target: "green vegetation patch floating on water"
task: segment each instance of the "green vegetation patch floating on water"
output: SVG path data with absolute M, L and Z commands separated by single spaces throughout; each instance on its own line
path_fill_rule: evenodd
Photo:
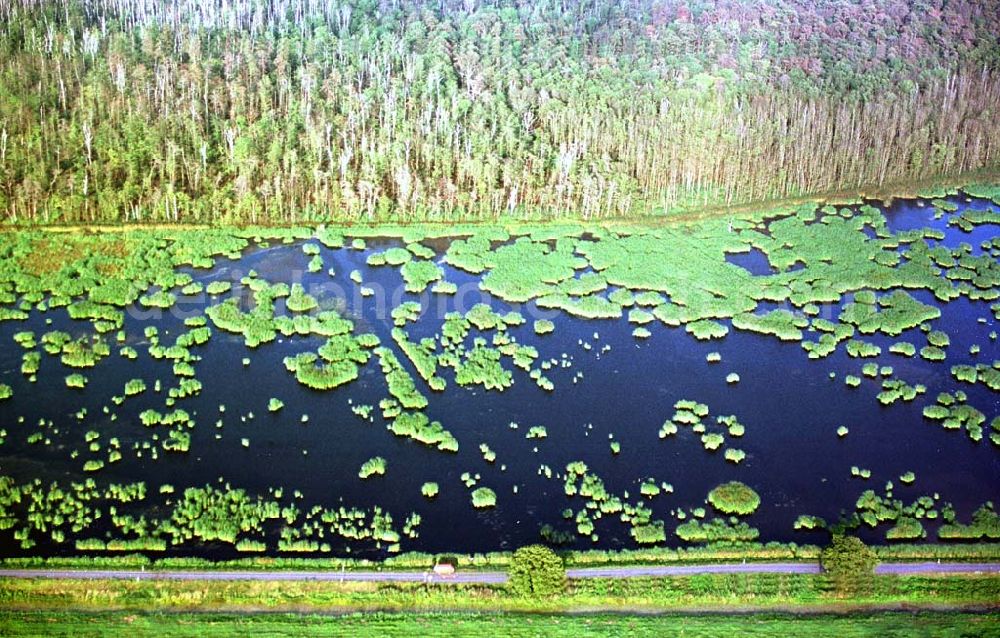
M 358 473 L 359 478 L 364 479 L 374 476 L 381 476 L 385 474 L 387 467 L 387 463 L 384 457 L 376 456 L 363 463 Z
M 502 353 L 498 349 L 489 347 L 484 339 L 476 338 L 471 349 L 467 350 L 464 357 L 455 362 L 455 381 L 459 386 L 482 385 L 485 389 L 504 390 L 513 384 L 513 378 L 510 372 L 504 368 L 501 363 Z
M 207 284 L 205 288 L 205 292 L 214 296 L 223 294 L 229 291 L 232 286 L 230 281 L 214 281 Z
M 431 482 L 427 482 L 422 485 L 421 490 L 421 494 L 427 498 L 430 499 L 434 498 L 439 492 L 439 487 L 437 483 Z
M 366 364 L 370 357 L 369 349 L 377 345 L 378 341 L 374 335 L 366 334 L 356 336 L 342 333 L 351 327 L 350 322 L 344 322 L 331 315 L 332 330 L 326 330 L 322 324 L 314 328 L 318 333 L 333 332 L 317 352 L 306 352 L 285 358 L 283 362 L 287 370 L 294 374 L 299 383 L 316 390 L 329 390 L 348 383 L 358 378 L 360 366 Z
M 736 315 L 733 319 L 733 326 L 739 329 L 777 336 L 780 340 L 797 341 L 802 339 L 802 329 L 808 326 L 808 319 L 794 314 L 786 310 L 778 309 L 762 315 L 747 313 Z
M 724 325 L 714 321 L 708 320 L 699 320 L 686 325 L 686 330 L 700 340 L 720 339 L 724 337 L 728 334 L 728 328 Z
M 314 508 L 315 520 L 309 521 L 291 501 L 281 502 L 280 490 L 275 492 L 274 500 L 265 499 L 226 485 L 219 488 L 209 486 L 188 488 L 177 498 L 171 485 L 157 491 L 166 500 L 156 504 L 159 515 L 139 520 L 129 515 L 112 516 L 109 540 L 94 538 L 79 541 L 80 548 L 92 551 L 163 551 L 168 547 L 207 542 L 246 547 L 248 542 L 259 551 L 266 528 L 280 525 L 283 531 L 277 547 L 282 551 L 314 551 L 322 548 L 312 538 L 318 533 L 327 537 L 395 544 L 401 536 L 392 526 L 392 516 L 377 507 L 365 510 L 343 506 L 334 509 Z M 30 549 L 40 537 L 63 543 L 73 529 L 85 529 L 95 521 L 101 510 L 113 509 L 129 503 L 148 503 L 152 497 L 144 483 L 114 484 L 102 488 L 91 478 L 62 486 L 54 482 L 47 486 L 36 480 L 20 484 L 5 476 L 0 478 L 0 508 L 10 526 L 16 528 L 22 549 Z M 98 472 L 105 464 L 100 460 L 86 461 L 83 471 Z
M 83 389 L 87 384 L 87 379 L 83 374 L 75 373 L 65 377 L 65 383 L 67 387 Z
M 743 461 L 746 457 L 746 453 L 742 450 L 734 448 L 727 448 L 725 451 L 724 456 L 726 460 L 738 464 Z
M 748 515 L 754 512 L 760 504 L 760 497 L 752 488 L 738 481 L 732 481 L 719 485 L 711 490 L 708 495 L 708 501 L 721 512 L 728 514 Z
M 541 439 L 547 437 L 547 429 L 543 426 L 531 426 L 525 436 L 529 439 Z
M 986 420 L 985 415 L 974 407 L 966 403 L 966 393 L 957 390 L 954 394 L 944 393 L 939 394 L 935 404 L 928 405 L 923 408 L 923 415 L 926 419 L 939 422 L 943 428 L 951 430 L 964 428 L 970 439 L 977 442 L 982 439 L 982 427 Z
M 917 396 L 926 393 L 926 387 L 920 383 L 912 387 L 903 380 L 895 379 L 887 379 L 882 382 L 882 391 L 878 393 L 877 397 L 878 401 L 884 405 L 890 405 L 900 400 L 908 402 L 914 400 Z
M 494 491 L 486 487 L 478 487 L 471 493 L 472 503 L 474 507 L 478 509 L 491 508 L 496 505 L 496 495 Z
M 413 379 L 400 363 L 398 359 L 392 351 L 384 347 L 375 348 L 375 353 L 378 357 L 388 385 L 389 393 L 405 408 L 413 410 L 421 410 L 427 406 L 427 399 L 417 390 Z
M 691 519 L 679 525 L 675 531 L 676 535 L 684 541 L 690 543 L 706 543 L 735 544 L 752 542 L 759 537 L 759 532 L 756 528 L 750 527 L 746 522 L 715 518 L 709 521 L 702 521 L 695 519 Z
M 411 438 L 425 445 L 437 448 L 442 451 L 457 452 L 459 447 L 458 440 L 437 421 L 431 421 L 423 412 L 402 412 L 395 417 L 390 425 L 390 430 L 398 436 Z
M 888 349 L 893 353 L 908 357 L 913 357 L 916 353 L 916 349 L 914 345 L 908 342 L 896 342 Z
M 424 260 L 409 261 L 401 267 L 401 272 L 405 282 L 405 288 L 407 292 L 416 293 L 421 293 L 433 282 L 440 280 L 444 274 L 441 268 L 436 264 L 432 262 Z
M 1000 360 L 996 360 L 990 365 L 986 364 L 968 365 L 961 364 L 952 366 L 951 371 L 954 378 L 959 381 L 971 384 L 981 383 L 994 392 L 1000 392 Z
M 937 307 L 923 304 L 901 289 L 879 298 L 877 304 L 848 303 L 840 314 L 840 321 L 856 326 L 858 331 L 863 334 L 870 334 L 880 331 L 891 336 L 896 336 L 908 329 L 916 327 L 926 322 L 940 317 L 940 311 Z
M 554 330 L 554 324 L 552 321 L 544 319 L 539 319 L 534 322 L 534 329 L 535 333 L 541 335 L 545 334 L 550 333 Z
M 373 266 L 389 265 L 392 266 L 400 266 L 409 262 L 412 258 L 411 253 L 404 248 L 394 247 L 380 253 L 370 253 L 367 258 L 368 265 Z

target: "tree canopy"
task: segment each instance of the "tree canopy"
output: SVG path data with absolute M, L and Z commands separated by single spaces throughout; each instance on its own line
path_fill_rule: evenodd
M 391 221 L 566 217 L 593 218 L 651 214 L 960 173 L 994 164 L 1000 156 L 999 8 L 995 0 L 839 0 L 819 3 L 803 0 L 666 0 L 551 2 L 507 0 L 346 0 L 177 1 L 0 0 L 0 210 L 8 222 L 228 222 Z
M 822 550 L 820 557 L 821 565 L 830 578 L 835 589 L 843 593 L 852 593 L 870 586 L 875 568 L 879 562 L 876 553 L 857 537 L 842 535 L 833 535 L 830 545 Z
M 550 549 L 541 545 L 530 545 L 519 549 L 514 552 L 508 574 L 511 588 L 517 595 L 537 597 L 549 596 L 564 591 L 566 583 L 566 573 L 563 560 Z

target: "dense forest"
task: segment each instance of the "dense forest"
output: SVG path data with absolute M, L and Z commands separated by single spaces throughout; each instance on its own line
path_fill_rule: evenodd
M 589 218 L 652 214 L 952 174 L 1000 164 L 1000 0 L 0 0 L 0 208 L 7 223 L 96 222 L 289 222 L 323 220 L 431 220 L 572 217 Z

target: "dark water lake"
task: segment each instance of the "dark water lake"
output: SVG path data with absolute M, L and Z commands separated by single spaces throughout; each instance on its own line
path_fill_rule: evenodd
M 430 392 L 403 354 L 397 355 L 430 402 L 425 413 L 451 431 L 461 444 L 458 454 L 443 453 L 390 433 L 377 413 L 373 424 L 352 413 L 351 405 L 374 405 L 388 393 L 376 359 L 363 366 L 359 381 L 322 393 L 299 385 L 282 363 L 284 357 L 321 346 L 321 338 L 282 338 L 249 351 L 241 338 L 214 328 L 210 343 L 195 349 L 204 359 L 196 365 L 203 392 L 178 404 L 196 418 L 189 453 L 138 459 L 129 453 L 94 477 L 101 483 L 144 480 L 151 486 L 169 483 L 179 488 L 224 482 L 264 495 L 271 486 L 302 491 L 304 504 L 382 506 L 400 522 L 412 511 L 422 515 L 419 538 L 402 542 L 403 550 L 473 552 L 509 549 L 538 540 L 543 523 L 572 532 L 560 511 L 583 504 L 564 495 L 562 480 L 539 474 L 543 463 L 560 476 L 569 462 L 583 460 L 612 492 L 638 498 L 640 482 L 650 477 L 675 489 L 648 502 L 656 518 L 667 520 L 668 545 L 683 544 L 673 534 L 672 509 L 702 507 L 708 491 L 723 481 L 740 480 L 761 494 L 761 508 L 745 520 L 760 531 L 762 541 L 823 542 L 826 532 L 792 529 L 799 514 L 813 514 L 835 522 L 867 488 L 881 494 L 887 480 L 894 482 L 894 497 L 908 503 L 922 495 L 940 494 L 964 520 L 983 503 L 1000 495 L 1000 451 L 986 439 L 975 444 L 963 431 L 947 431 L 920 414 L 939 392 L 962 390 L 989 421 L 1000 412 L 999 396 L 981 384 L 959 384 L 948 372 L 952 364 L 992 362 L 1000 353 L 988 333 L 1000 329 L 988 303 L 961 299 L 941 305 L 942 317 L 931 323 L 952 338 L 944 363 L 890 354 L 887 348 L 896 341 L 927 342 L 918 328 L 892 338 L 877 334 L 863 337 L 883 347 L 877 363 L 894 367 L 894 377 L 926 385 L 926 395 L 884 407 L 875 399 L 881 380 L 863 377 L 859 389 L 844 385 L 845 375 L 858 375 L 867 359 L 849 358 L 842 347 L 826 359 L 810 360 L 800 344 L 734 329 L 722 340 L 699 341 L 683 329 L 652 322 L 650 339 L 636 339 L 627 320 L 586 320 L 528 305 L 514 307 L 472 289 L 479 278 L 441 263 L 447 281 L 460 285 L 457 297 L 424 293 L 426 313 L 407 329 L 412 341 L 439 332 L 445 312 L 486 300 L 495 310 L 518 309 L 529 321 L 509 330 L 521 342 L 537 347 L 541 360 L 566 358 L 572 365 L 546 370 L 556 390 L 548 393 L 515 368 L 513 386 L 502 392 L 463 388 L 450 381 L 445 392 Z M 114 422 L 101 410 L 130 378 L 170 378 L 171 361 L 150 359 L 142 345 L 143 327 L 156 324 L 165 343 L 184 330 L 182 310 L 200 311 L 206 301 L 182 301 L 170 313 L 136 308 L 126 316 L 125 330 L 140 356 L 135 362 L 113 355 L 83 373 L 90 379 L 86 391 L 67 390 L 62 379 L 69 372 L 56 357 L 43 356 L 37 384 L 29 383 L 20 372 L 22 350 L 11 339 L 15 332 L 61 329 L 78 336 L 88 324 L 70 320 L 62 308 L 34 314 L 27 322 L 0 322 L 0 381 L 13 386 L 14 398 L 0 404 L 0 423 L 9 433 L 0 451 L 0 472 L 19 479 L 82 480 L 81 461 L 69 459 L 68 449 L 84 448 L 83 433 L 91 429 L 127 442 L 145 435 L 136 415 L 148 408 L 162 409 L 162 396 L 149 391 L 126 401 Z M 240 294 L 239 278 L 253 269 L 265 280 L 302 283 L 316 298 L 354 320 L 358 332 L 373 332 L 391 346 L 393 294 L 403 301 L 422 297 L 404 293 L 398 268 L 366 266 L 367 254 L 402 242 L 377 239 L 364 250 L 322 248 L 323 271 L 309 274 L 300 242 L 248 249 L 239 261 L 220 259 L 212 270 L 189 270 L 198 282 L 234 281 L 234 294 Z M 708 404 L 712 416 L 735 414 L 747 432 L 733 443 L 748 455 L 738 466 L 707 450 L 688 428 L 662 441 L 656 434 L 681 398 Z M 886 210 L 890 231 L 935 227 L 946 233 L 943 244 L 953 248 L 966 241 L 981 255 L 979 244 L 1000 232 L 996 225 L 981 225 L 969 234 L 933 217 L 933 209 L 902 200 Z M 598 543 L 578 536 L 573 548 L 634 548 L 627 526 L 607 516 L 597 523 Z M 496 508 L 476 511 L 459 476 L 470 471 L 498 495 Z M 26 433 L 40 419 L 51 419 L 61 431 L 48 446 L 26 444 Z M 363 462 L 377 454 L 389 462 L 386 476 L 362 481 L 356 475 Z M 390 292 L 389 299 L 359 297 L 348 275 L 355 269 L 373 289 Z M 732 260 L 758 275 L 770 272 L 765 255 L 748 253 Z M 552 317 L 556 331 L 535 336 L 531 321 Z M 420 495 L 421 483 L 438 482 L 441 492 L 432 502 Z M 545 425 L 547 439 L 526 439 L 529 426 Z M 872 470 L 868 481 L 851 476 L 852 465 Z M 487 464 L 478 448 L 486 442 L 498 458 Z M 827 306 L 819 315 L 835 321 L 841 306 Z M 285 402 L 279 413 L 267 411 L 271 396 Z M 917 477 L 912 485 L 901 484 L 898 476 L 911 470 Z M 885 542 L 882 530 L 860 534 L 874 542 Z M 621 444 L 620 455 L 609 452 L 609 436 Z M 911 293 L 924 303 L 936 303 L 928 292 Z M 721 363 L 706 363 L 709 352 L 720 352 Z M 89 414 L 82 422 L 72 416 L 83 406 Z M 725 381 L 731 371 L 740 375 L 738 384 Z M 835 434 L 839 425 L 850 428 L 846 438 Z M 934 523 L 924 522 L 933 541 Z

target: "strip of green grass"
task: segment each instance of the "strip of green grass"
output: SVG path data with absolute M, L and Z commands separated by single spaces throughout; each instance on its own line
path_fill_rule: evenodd
M 127 615 L 119 613 L 92 615 L 69 613 L 28 612 L 23 613 L 0 613 L 0 626 L 6 636 L 36 636 L 84 638 L 88 636 L 140 638 L 146 636 L 161 638 L 210 635 L 216 638 L 254 636 L 395 636 L 456 637 L 490 635 L 517 637 L 540 636 L 578 638 L 593 636 L 633 636 L 746 637 L 797 636 L 849 638 L 858 637 L 933 636 L 1000 636 L 1000 614 L 939 613 L 927 614 L 896 613 L 856 616 L 735 615 L 731 616 L 682 616 L 582 615 L 578 616 L 471 614 L 374 614 L 341 616 L 279 615 Z
M 828 579 L 822 576 L 774 574 L 713 574 L 665 578 L 595 579 L 572 581 L 565 594 L 543 599 L 516 597 L 503 586 L 452 584 L 290 581 L 137 581 L 20 579 L 0 579 L 0 610 L 130 611 L 285 611 L 314 612 L 374 610 L 395 611 L 562 612 L 572 610 L 666 611 L 695 609 L 734 610 L 855 609 L 860 606 L 933 605 L 997 605 L 1000 600 L 1000 575 L 924 576 L 877 576 L 866 593 L 844 598 L 831 590 Z

